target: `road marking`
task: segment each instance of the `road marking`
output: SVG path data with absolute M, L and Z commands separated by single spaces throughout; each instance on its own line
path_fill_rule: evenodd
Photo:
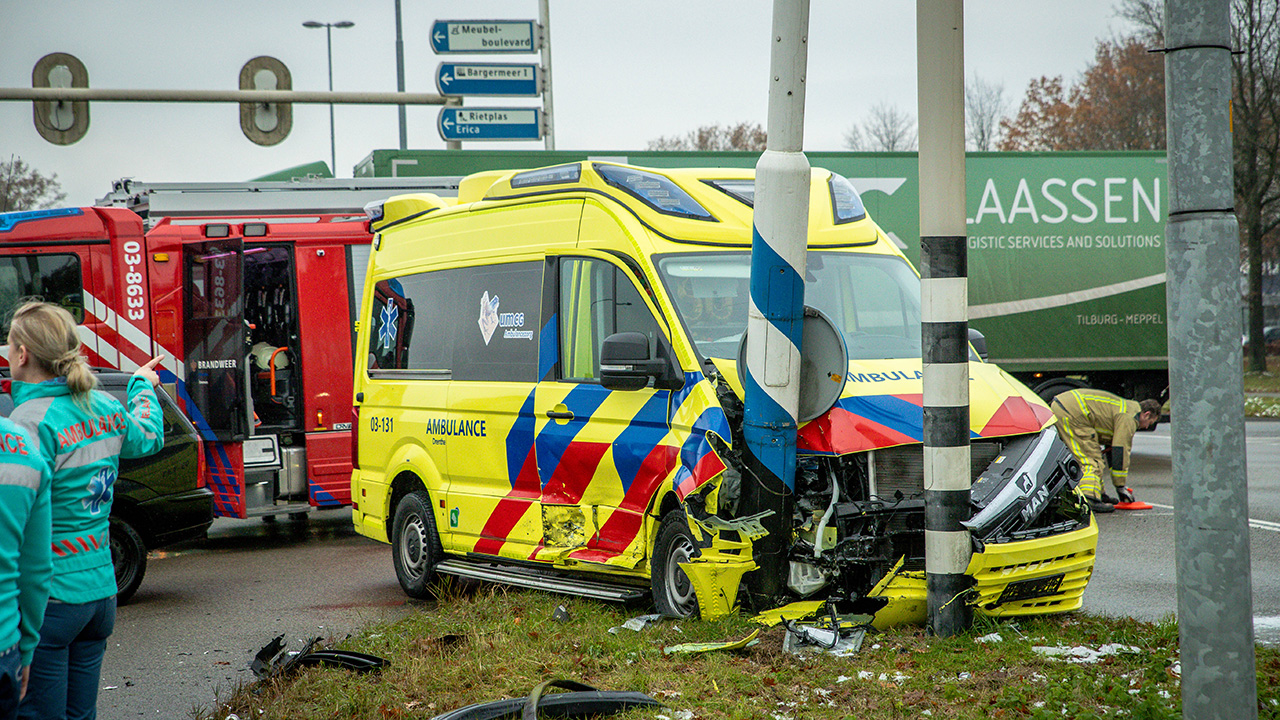
M 1255 519 L 1249 518 L 1248 523 L 1251 528 L 1271 531 L 1276 532 L 1280 532 L 1280 523 L 1269 521 Z M 1153 507 L 1170 510 L 1174 510 L 1174 506 L 1155 503 L 1150 503 Z

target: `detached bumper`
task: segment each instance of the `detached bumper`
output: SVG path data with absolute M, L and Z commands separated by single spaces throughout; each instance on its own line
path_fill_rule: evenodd
M 1081 607 L 1083 594 L 1090 578 L 1095 560 L 1098 530 L 1096 520 L 1091 519 L 1089 527 L 1068 533 L 1031 540 L 999 544 L 987 543 L 982 553 L 974 553 L 966 572 L 975 582 L 973 590 L 978 594 L 973 603 L 978 612 L 997 617 L 1050 614 L 1076 610 Z

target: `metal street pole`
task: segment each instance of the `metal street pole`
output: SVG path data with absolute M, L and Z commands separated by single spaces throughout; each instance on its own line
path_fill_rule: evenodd
M 972 624 L 972 611 L 965 596 L 971 581 L 966 572 L 972 556 L 971 537 L 960 523 L 970 518 L 971 483 L 968 343 L 967 246 L 965 191 L 963 63 L 963 0 L 917 0 L 917 23 L 922 330 L 926 582 L 928 626 L 935 635 L 946 638 L 964 631 Z
M 756 542 L 753 555 L 760 569 L 755 575 L 755 590 L 766 600 L 773 600 L 785 590 L 789 538 L 794 498 L 808 220 L 811 169 L 802 149 L 810 0 L 774 0 L 766 149 L 757 162 L 750 278 L 745 384 L 744 434 L 753 481 L 743 481 L 741 502 L 745 515 L 772 509 L 773 514 L 762 521 L 770 533 Z
M 332 94 L 333 86 L 331 28 L 349 28 L 355 25 L 350 21 L 341 21 L 334 23 L 324 23 L 316 21 L 308 21 L 303 23 L 303 27 L 312 28 L 324 27 L 326 31 L 328 67 L 328 89 Z M 329 109 L 331 132 L 331 170 L 334 176 L 337 177 L 335 128 L 333 103 L 330 103 Z
M 395 0 L 396 32 L 397 91 L 403 93 L 405 88 L 404 49 L 402 33 L 401 0 Z M 399 150 L 407 150 L 407 124 L 406 107 L 402 105 L 398 109 L 399 131 Z
M 1173 403 L 1171 432 L 1183 717 L 1193 720 L 1250 720 L 1257 717 L 1256 659 L 1254 646 L 1242 376 L 1241 326 L 1239 279 L 1239 238 L 1234 206 L 1231 112 L 1232 94 L 1230 0 L 1168 0 L 1165 9 L 1165 54 L 1169 195 L 1167 230 L 1167 291 L 1170 392 Z
M 543 86 L 544 149 L 548 151 L 555 151 L 552 81 L 551 50 L 549 20 L 549 0 L 540 0 L 539 5 L 541 34 L 541 56 L 544 88 Z

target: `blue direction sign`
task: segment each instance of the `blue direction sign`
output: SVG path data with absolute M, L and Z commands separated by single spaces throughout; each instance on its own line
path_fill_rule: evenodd
M 540 95 L 539 66 L 534 64 L 476 63 L 465 63 L 445 62 L 438 66 L 436 76 L 437 89 L 441 95 L 464 96 L 492 96 L 535 97 Z
M 433 23 L 430 37 L 433 50 L 436 54 L 479 53 L 487 54 L 500 53 L 531 53 L 541 49 L 535 21 L 531 20 L 438 20 Z
M 442 108 L 438 117 L 439 135 L 445 140 L 541 140 L 541 111 L 536 108 L 450 108 Z

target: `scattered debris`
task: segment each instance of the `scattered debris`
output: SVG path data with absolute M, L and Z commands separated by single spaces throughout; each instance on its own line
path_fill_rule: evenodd
M 520 716 L 528 720 L 536 719 L 540 715 L 552 717 L 595 717 L 615 714 L 636 707 L 663 707 L 661 703 L 646 694 L 632 691 L 604 691 L 570 680 L 553 679 L 543 682 L 534 688 L 528 697 L 500 700 L 470 705 L 435 716 L 432 720 L 479 720 Z M 552 686 L 570 691 L 545 696 L 545 691 Z M 684 716 L 685 710 L 674 713 L 678 720 L 691 720 L 692 712 Z
M 736 650 L 751 646 L 758 643 L 757 637 L 761 629 L 756 629 L 749 635 L 741 640 L 733 641 L 716 642 L 686 643 L 663 647 L 663 654 L 668 655 L 679 653 L 700 653 L 721 650 Z
M 792 603 L 760 613 L 752 618 L 753 622 L 771 627 L 788 620 L 798 620 L 811 617 L 823 609 L 826 601 L 820 600 L 806 601 Z
M 852 679 L 850 676 L 839 675 L 837 679 L 837 683 L 842 683 L 847 682 Z
M 1003 638 L 998 632 L 994 632 L 974 639 L 976 643 L 983 643 L 1003 642 Z
M 330 665 L 363 673 L 384 668 L 390 665 L 390 661 L 371 655 L 353 651 L 330 649 L 315 649 L 322 639 L 317 636 L 307 643 L 302 651 L 286 652 L 283 633 L 275 638 L 261 649 L 250 663 L 250 668 L 257 678 L 263 679 L 285 675 L 301 667 Z
M 872 615 L 854 615 L 838 616 L 828 608 L 829 616 L 810 621 L 781 620 L 788 631 L 783 641 L 783 651 L 797 655 L 810 650 L 820 650 L 827 651 L 839 657 L 843 657 L 855 654 L 860 651 L 863 641 L 872 621 Z
M 610 628 L 608 632 L 612 634 L 617 634 L 621 629 L 625 628 L 637 632 L 641 631 L 648 627 L 661 621 L 664 617 L 660 614 L 648 614 L 632 618 L 624 622 L 621 626 L 617 626 Z
M 571 615 L 567 608 L 562 604 L 555 608 L 552 614 L 552 620 L 559 622 L 567 622 L 571 620 Z
M 1123 653 L 1142 653 L 1141 649 L 1133 646 L 1110 643 L 1100 646 L 1097 650 L 1083 646 L 1066 647 L 1062 646 L 1033 646 L 1032 650 L 1038 654 L 1076 664 L 1092 664 L 1107 656 Z

